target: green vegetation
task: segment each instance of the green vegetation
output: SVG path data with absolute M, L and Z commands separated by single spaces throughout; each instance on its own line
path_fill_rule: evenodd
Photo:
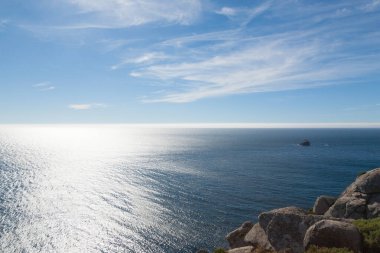
M 220 248 L 218 248 L 214 250 L 213 253 L 228 253 L 224 250 L 226 249 Z
M 363 237 L 364 241 L 364 251 L 368 253 L 376 253 L 380 252 L 380 218 L 373 218 L 375 219 L 370 219 L 366 220 L 362 219 L 354 221 L 354 225 L 356 225 Z
M 319 248 L 319 247 L 313 245 L 305 252 L 308 253 L 352 253 L 354 252 L 346 248 L 327 248 L 323 247 Z

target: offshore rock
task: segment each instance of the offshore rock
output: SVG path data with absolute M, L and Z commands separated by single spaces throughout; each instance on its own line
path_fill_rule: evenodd
M 305 139 L 305 140 L 298 144 L 301 146 L 310 146 L 311 144 L 309 140 Z
M 333 220 L 321 220 L 310 227 L 305 234 L 304 243 L 305 251 L 312 245 L 320 247 L 334 248 L 347 248 L 357 253 L 362 252 L 362 247 L 361 236 L 357 228 L 352 224 L 348 222 L 337 221 Z

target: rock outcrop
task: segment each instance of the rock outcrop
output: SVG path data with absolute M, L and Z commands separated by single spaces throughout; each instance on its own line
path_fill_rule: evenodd
M 305 139 L 303 139 L 305 140 L 300 143 L 299 144 L 299 145 L 304 146 L 310 146 L 311 144 L 309 140 Z
M 348 218 L 352 219 L 356 219 L 365 218 L 363 219 L 378 217 L 380 213 L 380 207 L 379 203 L 380 197 L 380 168 L 370 171 L 360 176 L 344 191 L 333 205 L 328 209 L 324 215 L 327 217 Z
M 235 230 L 231 232 L 226 236 L 226 240 L 227 240 L 231 248 L 236 248 L 245 246 L 249 246 L 250 244 L 249 242 L 245 241 L 245 237 L 247 234 L 253 227 L 254 226 L 252 222 L 248 221 L 245 221 L 240 227 Z
M 295 253 L 301 253 L 304 251 L 303 244 L 303 240 L 307 229 L 312 225 L 318 221 L 322 220 L 324 216 L 313 215 L 309 215 L 303 210 L 299 208 L 295 207 L 285 207 L 287 208 L 282 208 L 263 213 L 259 215 L 259 223 L 265 232 L 269 242 L 273 249 L 277 251 L 284 250 L 289 250 Z
M 313 207 L 313 213 L 318 215 L 322 215 L 336 202 L 337 198 L 336 197 L 321 195 L 323 196 L 318 197 Z
M 302 209 L 295 207 L 287 207 L 261 213 L 258 218 L 258 223 L 246 222 L 242 224 L 242 226 L 228 234 L 226 238 L 229 243 L 230 247 L 229 253 L 249 253 L 256 252 L 258 248 L 262 252 L 269 250 L 276 252 L 299 253 L 304 253 L 306 249 L 313 245 L 320 247 L 326 247 L 347 248 L 356 253 L 363 253 L 362 237 L 356 227 L 352 223 L 353 219 L 380 217 L 380 168 L 370 171 L 360 176 L 349 186 L 345 190 L 338 198 L 327 196 L 319 196 L 315 202 L 313 209 L 313 213 L 309 213 Z
M 246 246 L 244 247 L 237 248 L 229 250 L 228 249 L 228 253 L 254 253 L 255 251 L 255 247 L 251 246 Z
M 320 247 L 334 248 L 347 248 L 351 250 L 356 253 L 360 253 L 362 249 L 362 241 L 360 233 L 356 227 L 352 224 L 348 222 L 337 221 L 333 220 L 321 220 L 310 227 L 307 231 L 304 238 L 304 245 L 305 249 L 306 249 L 313 245 Z
M 380 194 L 374 194 L 368 198 L 367 205 L 367 217 L 368 219 L 373 218 L 380 217 Z
M 246 235 L 244 238 L 245 243 L 249 244 L 247 245 L 252 245 L 256 247 L 261 247 L 262 249 L 271 250 L 273 249 L 273 247 L 270 243 L 268 239 L 267 235 L 263 228 L 261 227 L 259 223 L 256 223 L 252 228 Z

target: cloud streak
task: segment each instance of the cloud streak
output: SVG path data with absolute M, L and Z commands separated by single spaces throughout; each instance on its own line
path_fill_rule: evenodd
M 68 108 L 75 110 L 84 110 L 99 109 L 103 109 L 107 107 L 107 105 L 102 103 L 79 103 L 77 104 L 70 104 L 69 103 Z
M 84 37 L 90 34 L 118 34 L 117 36 L 97 39 L 97 45 L 102 45 L 107 52 L 121 59 L 108 68 L 112 70 L 128 69 L 130 78 L 143 79 L 145 84 L 154 84 L 160 92 L 152 91 L 151 96 L 144 96 L 144 102 L 156 102 L 185 103 L 207 98 L 258 92 L 270 92 L 356 82 L 360 82 L 366 75 L 380 71 L 380 33 L 373 29 L 380 21 L 380 16 L 376 15 L 380 8 L 380 0 L 318 2 L 283 0 L 262 1 L 259 5 L 254 3 L 248 8 L 223 6 L 219 5 L 208 10 L 219 20 L 224 20 L 217 15 L 227 16 L 225 30 L 220 30 L 218 26 L 210 26 L 205 33 L 194 33 L 199 28 L 191 29 L 180 27 L 173 30 L 182 36 L 176 36 L 171 33 L 160 34 L 160 28 L 170 25 L 195 25 L 201 14 L 207 12 L 200 0 L 159 1 L 151 0 L 140 1 L 136 0 L 58 0 L 71 11 L 69 23 L 52 26 L 26 26 L 22 27 L 43 35 L 54 33 L 66 38 L 72 33 L 74 37 Z M 106 31 L 98 31 L 98 29 L 121 29 L 138 35 L 127 37 L 120 36 L 120 30 Z M 74 104 L 73 109 L 83 110 L 97 108 L 92 104 Z M 49 90 L 56 88 L 50 84 L 36 88 Z M 134 30 L 133 26 L 140 26 L 143 32 Z
M 164 60 L 169 58 L 170 57 L 161 52 L 147 52 L 149 53 L 145 53 L 135 58 L 127 57 L 119 63 L 110 67 L 112 68 L 110 69 L 115 70 L 121 68 L 126 65 L 131 64 L 148 64 Z
M 216 14 L 223 15 L 234 21 L 236 21 L 241 22 L 241 26 L 245 26 L 255 18 L 257 17 L 268 10 L 271 6 L 273 1 L 264 1 L 263 3 L 255 7 L 251 8 L 233 8 L 225 6 L 220 9 L 215 11 Z
M 9 20 L 5 19 L 0 19 L 0 31 L 6 28 L 9 23 Z
M 157 46 L 164 50 L 168 51 L 178 48 L 183 49 L 175 56 L 179 59 L 173 63 L 148 63 L 138 66 L 129 74 L 134 77 L 149 79 L 172 85 L 166 89 L 166 94 L 160 97 L 145 98 L 143 102 L 157 102 L 186 103 L 206 98 L 248 93 L 281 91 L 285 90 L 311 88 L 319 86 L 357 82 L 366 75 L 380 71 L 380 53 L 377 44 L 380 39 L 380 34 L 364 28 L 374 26 L 379 21 L 379 17 L 371 16 L 367 17 L 362 5 L 343 4 L 327 6 L 309 6 L 306 10 L 306 14 L 295 11 L 292 19 L 284 25 L 275 18 L 282 19 L 281 13 L 282 9 L 271 2 L 267 2 L 251 10 L 251 15 L 243 25 L 236 29 L 186 36 L 164 41 Z M 268 11 L 274 20 L 266 25 L 258 27 L 244 27 L 257 15 L 263 15 Z M 239 10 L 223 8 L 218 13 L 229 16 L 234 16 Z M 358 16 L 362 17 L 359 22 L 355 21 Z M 295 10 L 300 6 L 295 5 Z M 362 50 L 364 48 L 373 50 Z
M 51 84 L 52 83 L 47 81 L 45 82 L 38 83 L 33 85 L 33 89 L 34 88 L 40 91 L 51 91 L 56 89 L 56 87 Z
M 154 22 L 160 22 L 175 23 L 183 25 L 188 25 L 196 21 L 202 9 L 201 0 L 180 0 L 176 1 L 166 0 L 159 1 L 151 0 L 139 1 L 141 0 L 127 0 L 123 1 L 117 0 L 60 0 L 63 2 L 79 10 L 77 15 L 81 18 L 81 22 L 77 22 L 75 25 L 69 26 L 73 29 L 99 28 L 103 29 L 136 26 Z

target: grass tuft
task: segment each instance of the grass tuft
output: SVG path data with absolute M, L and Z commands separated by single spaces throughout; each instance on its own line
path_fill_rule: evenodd
M 227 253 L 225 249 L 221 248 L 218 248 L 214 250 L 213 253 Z
M 366 220 L 364 219 L 356 220 L 353 222 L 359 230 L 363 237 L 364 245 L 364 251 L 368 253 L 379 253 L 380 251 L 380 218 L 373 218 L 375 219 L 370 219 Z

